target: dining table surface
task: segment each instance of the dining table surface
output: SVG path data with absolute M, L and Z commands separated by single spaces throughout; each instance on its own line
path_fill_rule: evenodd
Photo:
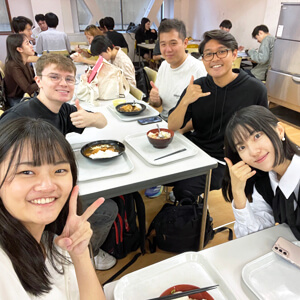
M 163 185 L 189 178 L 201 175 L 206 175 L 206 183 L 203 198 L 203 208 L 202 229 L 200 235 L 200 249 L 203 249 L 207 204 L 207 198 L 209 190 L 212 169 L 217 167 L 217 161 L 203 151 L 182 135 L 176 132 L 172 143 L 165 149 L 155 149 L 150 143 L 146 142 L 147 131 L 156 128 L 157 124 L 162 128 L 168 128 L 168 124 L 163 120 L 157 123 L 141 125 L 136 121 L 140 118 L 156 116 L 160 113 L 147 103 L 142 101 L 139 102 L 147 106 L 146 110 L 140 115 L 127 118 L 120 115 L 116 110 L 113 104 L 113 100 L 108 101 L 96 101 L 96 103 L 89 103 L 80 101 L 80 105 L 86 110 L 96 112 L 100 112 L 107 118 L 107 124 L 105 128 L 99 129 L 90 127 L 85 129 L 82 134 L 70 133 L 66 137 L 74 149 L 78 159 L 79 181 L 80 194 L 82 201 L 88 201 L 95 200 L 100 197 L 109 198 L 153 187 L 159 185 Z M 124 160 L 122 168 L 118 169 L 120 165 L 116 164 L 118 158 L 111 160 L 111 167 L 109 161 L 102 165 L 98 162 L 87 162 L 88 158 L 83 158 L 80 152 L 81 147 L 90 142 L 98 140 L 115 140 L 124 144 L 125 148 Z M 77 86 L 81 76 L 86 70 L 88 66 L 81 64 L 76 64 L 77 73 L 76 78 Z M 159 160 L 153 159 L 175 152 L 186 148 L 186 150 Z M 131 102 L 136 99 L 129 93 L 123 100 Z M 85 175 L 84 180 L 80 180 L 81 174 Z M 141 147 L 140 141 L 144 143 Z
M 243 270 L 245 266 L 260 258 L 269 255 L 274 244 L 279 237 L 283 237 L 290 241 L 295 241 L 296 239 L 290 229 L 286 224 L 281 224 L 219 245 L 197 252 L 189 252 L 180 254 L 126 275 L 120 279 L 104 285 L 104 290 L 107 300 L 122 300 L 127 298 L 123 296 L 131 291 L 133 285 L 132 279 L 135 279 L 135 290 L 138 295 L 139 286 L 144 287 L 145 293 L 144 298 L 135 298 L 138 299 L 147 299 L 147 292 L 144 286 L 146 274 L 150 274 L 148 279 L 155 283 L 155 276 L 162 274 L 166 275 L 174 280 L 179 276 L 181 267 L 183 270 L 185 263 L 181 264 L 182 260 L 185 256 L 190 257 L 197 255 L 199 261 L 203 262 L 213 279 L 219 278 L 219 281 L 223 283 L 223 291 L 227 286 L 227 292 L 232 296 L 221 298 L 231 300 L 257 300 L 258 298 L 253 292 L 245 283 L 242 277 Z M 178 262 L 178 266 L 176 270 L 176 274 L 172 274 L 172 264 Z M 287 262 L 287 267 L 294 268 L 300 275 L 300 269 Z M 202 278 L 192 278 L 193 282 L 189 283 L 196 285 L 198 279 L 198 286 Z M 168 266 L 170 266 L 169 273 L 164 274 Z M 182 278 L 190 278 L 187 272 Z M 153 286 L 148 289 L 157 289 Z M 114 297 L 114 294 L 122 296 Z M 167 280 L 167 278 L 160 280 L 162 281 Z M 217 279 L 214 283 L 219 283 Z M 164 292 L 163 288 L 160 293 Z M 268 280 L 272 281 L 272 277 Z M 275 299 L 271 297 L 270 300 Z

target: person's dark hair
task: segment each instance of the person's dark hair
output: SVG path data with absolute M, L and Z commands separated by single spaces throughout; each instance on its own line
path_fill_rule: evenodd
M 16 33 L 18 34 L 13 34 L 8 36 L 6 40 L 6 48 L 7 54 L 5 62 L 8 63 L 9 61 L 13 61 L 19 66 L 24 69 L 24 65 L 21 54 L 20 53 L 17 49 L 18 47 L 22 47 L 22 45 L 25 39 L 27 39 L 27 38 L 24 34 L 20 34 Z
M 114 46 L 111 40 L 105 36 L 103 35 L 101 36 L 96 36 L 93 40 L 91 44 L 91 53 L 93 56 L 97 56 L 101 54 L 102 52 L 106 52 L 109 47 L 111 50 L 115 47 Z
M 37 60 L 36 67 L 36 72 L 37 76 L 41 75 L 43 71 L 48 65 L 52 64 L 56 65 L 56 67 L 58 70 L 70 72 L 76 74 L 76 67 L 71 59 L 61 54 L 49 53 L 50 54 L 43 55 Z
M 46 14 L 45 15 L 45 20 L 46 22 L 48 27 L 52 28 L 56 28 L 58 26 L 59 20 L 56 14 L 55 14 L 51 12 L 50 12 Z
M 104 29 L 104 18 L 101 18 L 99 21 L 99 25 L 100 29 Z
M 230 120 L 227 125 L 225 132 L 224 146 L 225 148 L 225 156 L 231 160 L 234 165 L 241 160 L 235 145 L 237 142 L 245 140 L 247 137 L 255 132 L 263 132 L 270 140 L 274 146 L 275 154 L 274 167 L 282 163 L 286 159 L 291 160 L 294 154 L 300 155 L 300 148 L 295 144 L 285 135 L 285 141 L 281 141 L 277 132 L 276 133 L 276 128 L 279 121 L 273 113 L 268 109 L 264 107 L 255 105 L 244 108 L 235 113 Z M 222 193 L 225 200 L 231 202 L 233 199 L 231 187 L 231 181 L 228 167 L 226 164 L 222 187 Z M 266 176 L 266 173 L 260 170 L 256 170 L 257 172 L 254 176 L 247 180 L 245 191 L 246 196 L 250 201 L 253 190 L 253 186 L 259 177 Z
M 38 24 L 39 21 L 45 21 L 45 15 L 43 14 L 39 14 L 35 15 L 35 20 Z
M 32 21 L 28 18 L 23 16 L 13 17 L 11 24 L 12 27 L 14 32 L 16 33 L 23 32 L 25 29 L 27 24 L 29 24 L 32 28 L 33 24 Z
M 106 30 L 113 30 L 115 25 L 114 19 L 111 17 L 105 17 L 103 21 L 103 25 L 108 29 Z
M 69 197 L 56 220 L 46 226 L 40 243 L 39 244 L 22 223 L 11 215 L 6 209 L 0 197 L 0 246 L 10 259 L 13 265 L 15 271 L 24 289 L 35 296 L 39 296 L 51 290 L 51 279 L 45 263 L 45 253 L 56 271 L 63 274 L 63 269 L 58 266 L 70 263 L 68 259 L 58 252 L 53 241 L 55 234 L 60 235 L 65 225 L 69 211 Z M 22 152 L 26 149 L 30 149 L 32 153 L 34 165 L 39 166 L 45 164 L 52 164 L 63 159 L 69 163 L 72 175 L 73 186 L 76 186 L 77 176 L 77 170 L 75 158 L 71 147 L 59 130 L 44 120 L 27 118 L 22 117 L 14 120 L 10 120 L 0 125 L 0 164 L 8 160 L 8 169 L 3 172 L 5 178 L 1 178 L 0 189 L 1 189 L 5 181 L 10 170 L 16 172 L 15 166 L 20 162 Z
M 143 17 L 141 20 L 140 28 L 144 31 L 147 30 L 145 28 L 145 24 L 151 21 L 147 18 Z
M 184 23 L 180 20 L 176 19 L 168 19 L 161 22 L 159 27 L 158 30 L 158 35 L 160 36 L 161 33 L 167 33 L 173 30 L 177 31 L 179 34 L 179 36 L 183 41 L 186 37 L 186 27 Z
M 203 39 L 199 46 L 199 52 L 202 56 L 206 43 L 210 41 L 211 40 L 215 40 L 226 47 L 227 48 L 233 51 L 238 48 L 238 44 L 236 40 L 233 35 L 228 32 L 221 30 L 213 30 L 209 31 L 206 31 L 203 35 Z
M 232 28 L 232 24 L 230 20 L 224 19 L 226 20 L 224 20 L 220 23 L 219 27 L 222 27 L 230 29 Z
M 257 34 L 258 36 L 259 31 L 263 31 L 265 33 L 269 33 L 269 30 L 267 26 L 265 25 L 258 25 L 260 26 L 256 26 L 253 31 L 252 33 L 252 37 L 255 38 L 256 36 Z

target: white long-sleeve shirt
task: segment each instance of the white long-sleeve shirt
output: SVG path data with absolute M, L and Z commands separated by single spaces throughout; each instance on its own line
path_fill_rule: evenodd
M 251 203 L 247 202 L 245 208 L 241 209 L 236 209 L 233 200 L 232 205 L 233 211 L 236 221 L 234 227 L 236 237 L 241 237 L 249 234 L 275 225 L 275 219 L 274 221 L 273 211 L 271 207 L 263 198 L 257 191 L 255 187 L 252 196 L 253 202 Z M 284 175 L 283 175 L 279 181 L 277 178 L 277 173 L 273 171 L 269 171 L 269 177 L 272 189 L 275 197 L 277 187 L 279 187 L 287 200 L 294 191 L 297 201 L 298 196 L 300 181 L 300 156 L 294 155 L 292 160 Z M 294 205 L 296 209 L 297 203 L 295 200 Z

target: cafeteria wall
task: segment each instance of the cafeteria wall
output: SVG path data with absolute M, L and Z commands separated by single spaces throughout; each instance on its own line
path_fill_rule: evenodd
M 183 20 L 187 27 L 187 35 L 197 39 L 201 39 L 203 32 L 217 28 L 223 19 L 231 19 L 233 26 L 231 32 L 236 38 L 239 44 L 249 48 L 259 48 L 256 40 L 252 39 L 251 34 L 254 27 L 260 24 L 266 24 L 269 28 L 271 34 L 275 36 L 280 10 L 282 0 L 253 0 L 249 1 L 233 0 L 168 0 L 164 0 L 165 14 L 165 18 L 177 18 Z M 35 14 L 42 13 L 53 12 L 58 15 L 60 21 L 57 29 L 66 33 L 71 34 L 77 31 L 75 16 L 72 13 L 72 5 L 75 0 L 8 0 L 11 16 L 25 15 L 34 21 Z M 6 55 L 6 48 L 5 43 L 7 35 L 0 35 L 0 60 L 4 62 Z M 84 0 L 90 7 L 97 6 L 98 0 Z M 90 10 L 94 13 L 93 20 L 98 20 L 99 10 Z M 161 2 L 161 0 L 151 0 L 155 2 Z M 299 3 L 299 0 L 292 1 Z

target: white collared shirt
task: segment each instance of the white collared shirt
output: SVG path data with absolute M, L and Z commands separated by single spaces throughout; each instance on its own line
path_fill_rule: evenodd
M 232 205 L 233 211 L 236 221 L 234 227 L 236 237 L 241 237 L 249 234 L 275 225 L 275 222 L 272 209 L 270 206 L 257 191 L 255 187 L 252 196 L 253 202 L 251 203 L 247 202 L 245 208 L 241 209 L 236 209 L 233 200 Z M 269 171 L 269 175 L 270 183 L 275 197 L 277 187 L 279 187 L 286 198 L 289 198 L 294 191 L 297 200 L 298 200 L 298 196 L 300 181 L 300 156 L 294 155 L 292 160 L 289 166 L 284 174 L 279 181 L 277 178 L 277 173 L 273 171 Z M 297 203 L 295 200 L 294 205 L 296 209 Z

